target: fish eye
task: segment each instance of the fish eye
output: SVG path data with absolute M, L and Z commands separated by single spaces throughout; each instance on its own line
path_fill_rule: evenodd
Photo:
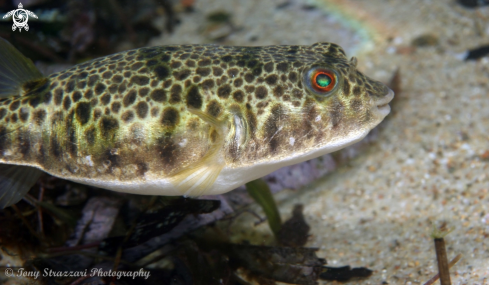
M 337 77 L 336 73 L 331 70 L 323 68 L 313 68 L 307 72 L 305 78 L 304 78 L 308 87 L 316 94 L 322 96 L 329 95 L 332 90 L 336 87 L 337 83 Z

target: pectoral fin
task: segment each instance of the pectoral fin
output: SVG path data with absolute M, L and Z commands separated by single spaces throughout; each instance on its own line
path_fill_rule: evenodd
M 190 109 L 190 112 L 196 115 L 201 119 L 212 126 L 216 131 L 217 135 L 214 142 L 203 157 L 195 164 L 174 175 L 172 181 L 175 186 L 184 196 L 198 196 L 203 195 L 209 192 L 218 176 L 225 165 L 225 162 L 222 150 L 224 146 L 224 136 L 226 125 L 226 123 L 215 118 L 199 110 Z
M 32 167 L 2 164 L 0 164 L 0 209 L 10 206 L 18 202 L 29 191 L 39 178 L 42 173 L 42 171 Z

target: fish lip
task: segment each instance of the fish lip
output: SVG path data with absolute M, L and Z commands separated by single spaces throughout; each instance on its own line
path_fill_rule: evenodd
M 387 93 L 383 98 L 376 101 L 376 106 L 380 108 L 383 107 L 384 107 L 390 102 L 391 102 L 394 97 L 394 92 L 390 89 L 388 87 L 388 91 Z
M 389 105 L 388 105 L 392 100 L 394 97 L 394 92 L 389 88 L 387 88 L 388 90 L 387 94 L 381 99 L 376 101 L 376 106 L 378 111 L 381 115 L 385 117 L 386 116 L 389 114 L 391 109 Z

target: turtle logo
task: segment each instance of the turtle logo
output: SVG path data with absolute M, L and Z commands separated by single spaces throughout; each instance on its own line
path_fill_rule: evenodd
M 3 18 L 4 19 L 8 18 L 12 16 L 13 18 L 13 22 L 12 31 L 14 31 L 18 28 L 20 33 L 22 29 L 23 27 L 27 32 L 29 29 L 29 27 L 27 23 L 28 21 L 28 17 L 30 16 L 36 19 L 39 18 L 34 13 L 28 10 L 23 9 L 23 5 L 19 2 L 18 9 L 8 12 Z

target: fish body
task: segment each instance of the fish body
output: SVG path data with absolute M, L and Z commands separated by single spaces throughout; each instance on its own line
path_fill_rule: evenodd
M 326 154 L 359 141 L 390 112 L 388 104 L 394 93 L 383 84 L 367 77 L 356 69 L 356 59 L 348 60 L 340 46 L 330 43 L 320 43 L 309 46 L 285 46 L 239 47 L 208 45 L 186 45 L 140 48 L 100 58 L 77 65 L 67 70 L 44 77 L 35 68 L 33 64 L 1 38 L 0 51 L 8 56 L 0 62 L 0 174 L 0 206 L 8 206 L 22 197 L 42 170 L 57 177 L 107 189 L 137 194 L 194 196 L 224 193 L 280 168 Z M 35 178 L 17 182 L 26 173 Z

